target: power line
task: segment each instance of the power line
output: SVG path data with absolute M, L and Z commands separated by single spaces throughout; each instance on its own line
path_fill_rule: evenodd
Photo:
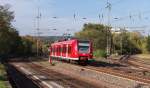
M 118 4 L 122 2 L 124 0 L 119 0 L 117 1 L 112 3 L 113 6 Z
M 101 24 L 103 20 L 104 22 L 104 12 L 101 11 L 103 11 L 108 9 L 108 7 L 106 7 L 110 5 L 111 5 L 111 10 L 113 6 L 118 4 L 121 3 L 122 0 L 118 0 L 118 1 L 111 3 L 112 2 L 108 2 L 108 0 L 106 2 L 107 4 L 108 5 L 106 6 L 102 7 L 100 10 L 102 13 L 97 15 L 99 16 L 98 17 L 100 21 Z M 110 8 L 109 7 L 109 9 L 110 9 Z
M 139 13 L 131 15 L 130 13 L 129 15 L 117 18 L 114 20 L 116 21 L 125 20 L 123 19 L 136 17 L 138 16 L 139 18 L 139 16 L 142 17 L 142 14 L 146 14 L 150 13 L 150 10 L 146 11 L 145 11 L 139 14 Z M 141 17 L 141 19 L 142 19 L 142 18 Z
M 112 6 L 116 5 L 120 3 L 121 3 L 122 0 L 118 0 L 118 1 L 112 3 L 110 2 L 108 3 L 111 3 L 111 7 Z M 105 10 L 107 6 L 105 6 L 101 8 L 100 11 L 102 11 L 104 9 Z M 109 0 L 106 1 L 107 3 L 108 1 Z

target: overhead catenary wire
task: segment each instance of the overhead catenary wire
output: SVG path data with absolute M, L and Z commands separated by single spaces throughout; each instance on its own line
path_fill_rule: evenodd
M 112 23 L 118 21 L 127 20 L 127 18 L 130 19 L 130 22 L 132 17 L 132 22 L 134 23 L 136 19 L 135 20 L 135 16 L 136 18 L 137 16 L 140 21 L 144 19 L 144 20 L 148 20 L 148 17 L 145 17 L 142 15 L 150 13 L 150 10 L 145 11 L 141 12 L 141 11 L 137 13 L 133 14 L 130 14 L 126 16 L 120 17 L 116 17 L 112 18 Z M 122 3 L 123 0 L 118 0 L 118 1 L 111 3 L 112 7 L 113 7 L 118 4 L 121 3 Z M 104 15 L 104 13 L 103 13 L 99 15 L 98 16 L 98 17 L 100 20 L 101 24 L 103 22 L 101 21 L 105 18 L 101 16 L 100 15 Z M 103 7 L 102 9 L 101 7 L 101 11 L 103 9 L 107 9 Z M 101 20 L 100 18 L 101 17 Z M 116 19 L 115 20 L 115 18 L 116 18 Z
M 118 18 L 114 20 L 117 21 L 123 20 L 129 18 L 130 19 L 134 17 L 138 17 L 138 18 L 142 19 L 142 15 L 150 13 L 150 10 L 148 10 L 143 12 L 132 14 L 131 16 L 131 13 L 128 15 L 121 17 L 116 17 Z
M 120 3 L 122 3 L 123 0 L 119 0 L 115 2 L 110 2 L 108 3 L 111 3 L 112 6 L 114 6 Z M 105 6 L 101 8 L 100 7 L 100 11 L 102 11 L 106 9 L 106 6 Z M 108 2 L 108 1 L 109 0 L 105 1 L 106 2 Z
M 113 7 L 118 4 L 121 3 L 123 3 L 121 2 L 125 0 L 116 0 L 116 1 L 111 3 L 112 7 Z M 102 23 L 102 22 L 104 18 L 104 15 L 106 14 L 100 13 L 102 14 L 98 14 L 99 19 L 101 23 Z M 141 15 L 143 14 L 145 14 L 141 12 L 137 14 L 137 17 L 139 17 L 139 19 L 143 19 L 145 18 Z M 77 16 L 75 12 L 74 14 L 74 18 L 77 19 Z M 136 17 L 133 15 L 135 14 L 130 15 L 132 16 L 132 18 Z M 122 17 L 121 17 L 117 20 L 120 21 Z M 106 5 L 105 7 L 102 8 L 105 9 L 106 9 Z M 126 17 L 129 18 L 129 15 Z M 84 19 L 89 19 L 87 18 L 83 17 L 85 18 Z M 125 19 L 124 16 L 123 18 Z M 104 1 L 106 0 L 102 0 Z M 80 18 L 82 19 L 84 18 Z M 140 15 L 139 16 L 139 14 L 140 14 Z M 135 20 L 135 19 L 134 18 L 134 20 Z M 116 20 L 115 19 L 115 21 L 116 21 Z
M 104 20 L 105 12 L 102 11 L 105 11 L 106 10 L 108 5 L 103 7 L 98 11 L 100 11 L 103 13 L 99 13 L 98 16 L 99 19 L 101 24 L 105 24 L 102 22 L 106 21 Z M 120 3 L 122 3 L 123 0 L 119 0 L 115 2 L 110 2 L 108 3 L 108 0 L 105 2 L 108 4 L 112 5 L 111 6 L 111 8 Z
M 140 22 L 145 21 L 143 20 L 148 21 L 148 17 L 143 16 L 150 13 L 150 10 L 147 10 L 142 12 L 140 11 L 138 12 L 133 14 L 132 12 L 132 14 L 130 13 L 129 15 L 121 17 L 117 18 L 119 17 L 115 17 L 113 21 L 111 22 L 113 23 L 118 21 L 119 22 L 125 20 L 129 20 L 131 22 L 130 25 L 134 25 L 137 24 L 137 20 Z M 136 29 L 139 28 L 138 29 L 142 28 L 140 29 L 144 28 L 148 28 L 148 25 L 145 26 L 146 25 L 142 24 L 140 25 L 144 25 L 144 27 L 136 27 Z M 133 29 L 132 27 L 128 27 L 128 28 Z M 134 28 L 135 28 L 135 27 L 134 26 Z

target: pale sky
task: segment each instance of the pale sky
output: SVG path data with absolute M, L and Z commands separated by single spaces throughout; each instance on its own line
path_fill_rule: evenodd
M 108 18 L 108 10 L 104 7 L 106 7 L 107 0 L 0 0 L 0 5 L 9 4 L 11 5 L 11 11 L 15 11 L 15 20 L 13 23 L 14 27 L 19 31 L 20 35 L 35 35 L 37 26 L 37 21 L 36 19 L 38 11 L 38 7 L 39 7 L 41 15 L 40 26 L 41 35 L 53 36 L 54 35 L 62 35 L 62 34 L 67 32 L 68 28 L 69 29 L 69 33 L 73 34 L 76 32 L 81 30 L 84 23 L 89 23 L 87 22 L 96 23 L 100 23 L 107 24 Z M 149 32 L 145 30 L 149 30 L 150 26 L 150 0 L 109 0 L 112 5 L 112 7 L 110 13 L 110 22 L 112 26 L 121 27 L 125 26 L 128 27 L 142 27 L 144 28 L 139 28 L 135 30 L 144 30 L 147 32 Z M 116 18 L 118 18 L 121 20 L 116 21 Z M 76 14 L 75 18 L 77 19 L 74 19 L 74 14 Z M 58 29 L 55 31 L 51 29 L 53 29 Z M 57 17 L 56 19 L 52 17 Z M 86 19 L 81 19 L 83 18 L 88 18 Z M 100 14 L 100 19 L 99 17 Z

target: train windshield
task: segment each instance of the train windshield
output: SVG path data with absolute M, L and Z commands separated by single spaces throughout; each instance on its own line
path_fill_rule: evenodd
M 89 51 L 90 44 L 89 41 L 79 41 L 78 45 L 78 49 L 79 53 L 88 53 Z

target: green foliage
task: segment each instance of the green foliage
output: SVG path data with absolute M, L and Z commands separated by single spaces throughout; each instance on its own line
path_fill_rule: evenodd
M 37 40 L 38 42 L 38 53 L 41 57 L 41 55 L 47 56 L 49 53 L 48 49 L 49 47 L 49 42 L 43 42 L 39 37 L 38 39 L 34 37 L 30 36 L 26 36 L 22 37 L 22 46 L 20 48 L 22 49 L 19 49 L 23 51 L 19 51 L 23 54 L 22 55 L 30 56 L 31 55 L 36 55 L 37 53 Z
M 5 27 L 10 27 L 11 25 L 11 20 L 12 22 L 14 18 L 13 13 L 14 12 L 9 11 L 10 6 L 9 5 L 1 6 L 0 4 L 0 28 Z
M 5 58 L 17 56 L 29 56 L 35 54 L 37 49 L 36 42 L 37 40 L 30 36 L 23 37 L 21 38 L 15 28 L 13 28 L 12 24 L 11 26 L 11 21 L 13 21 L 14 17 L 13 12 L 9 11 L 9 6 L 8 5 L 4 6 L 0 6 L 0 57 Z M 41 49 L 42 45 L 40 41 L 39 43 L 39 47 L 38 50 L 42 52 L 42 47 Z
M 142 40 L 142 35 L 138 34 L 140 33 L 133 32 L 129 32 L 125 30 L 122 30 L 122 32 L 117 34 L 115 32 L 113 35 L 113 49 L 114 53 L 123 54 L 137 54 L 142 52 L 141 47 L 142 49 L 142 43 L 141 38 Z
M 107 57 L 107 53 L 103 50 L 95 50 L 94 53 L 94 57 L 98 58 L 101 57 L 102 57 L 106 58 Z
M 148 36 L 147 39 L 147 43 L 146 47 L 148 52 L 150 52 L 150 36 Z
M 9 7 L 7 6 L 0 6 L 0 57 L 4 57 L 11 56 L 17 54 L 18 47 L 21 42 L 21 38 L 19 36 L 18 32 L 12 27 L 11 22 L 13 20 L 14 16 L 13 17 L 13 12 L 11 12 L 9 11 Z
M 109 35 L 110 37 L 111 33 L 110 32 L 108 33 L 107 31 L 108 27 L 101 24 L 94 24 L 88 23 L 90 24 L 84 24 L 83 30 L 75 34 L 75 37 L 82 39 L 87 39 L 92 41 L 93 43 L 93 45 L 94 49 L 98 49 L 105 50 L 106 48 L 107 39 L 106 36 Z
M 111 29 L 109 27 L 99 24 L 94 24 L 88 23 L 90 24 L 85 24 L 82 31 L 79 32 L 75 34 L 76 37 L 82 39 L 87 39 L 92 41 L 93 42 L 93 46 L 95 51 L 94 50 L 94 55 L 97 57 L 101 57 L 99 56 L 105 57 L 106 52 L 105 49 L 106 51 L 107 41 L 107 36 L 111 37 L 111 53 L 124 54 L 136 54 L 143 53 L 147 52 L 148 47 L 149 49 L 150 42 L 149 44 L 150 39 L 145 40 L 144 36 L 142 35 L 140 34 L 142 33 L 136 32 L 130 32 L 124 29 L 121 29 L 121 32 L 119 33 L 108 32 L 111 31 L 107 29 Z M 147 48 L 146 46 L 147 44 Z
M 0 62 L 0 88 L 7 88 L 5 81 L 6 81 L 6 72 L 4 67 Z
M 19 51 L 24 55 L 31 55 L 32 53 L 32 46 L 33 42 L 25 38 L 22 38 L 22 47 L 21 45 L 22 49 L 21 50 L 23 51 Z

